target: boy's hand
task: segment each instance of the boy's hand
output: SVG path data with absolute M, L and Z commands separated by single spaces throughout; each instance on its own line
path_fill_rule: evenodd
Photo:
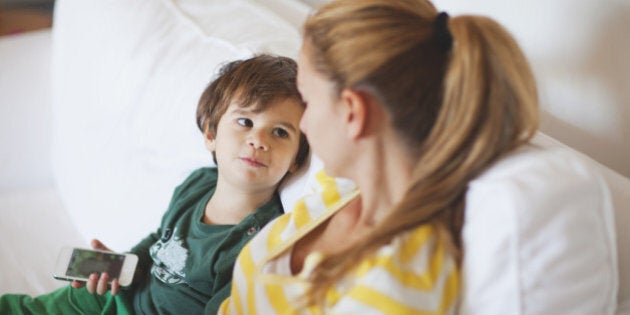
M 100 276 L 96 273 L 92 273 L 89 277 L 88 281 L 86 282 L 76 280 L 72 281 L 72 287 L 76 288 L 80 288 L 85 285 L 88 292 L 92 293 L 92 294 L 96 293 L 102 295 L 106 293 L 108 289 L 109 274 L 103 272 Z M 97 239 L 92 239 L 91 244 L 92 248 L 94 249 L 106 251 L 112 251 Z M 120 286 L 119 287 L 118 279 L 114 279 L 111 283 L 111 295 L 115 295 L 118 294 Z

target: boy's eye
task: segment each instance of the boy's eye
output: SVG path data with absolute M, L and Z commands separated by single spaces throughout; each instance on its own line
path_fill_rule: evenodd
M 240 125 L 246 127 L 251 127 L 253 126 L 253 122 L 250 119 L 246 118 L 239 118 L 235 121 Z
M 273 130 L 273 134 L 282 138 L 287 138 L 289 137 L 289 133 L 284 129 L 280 128 L 276 128 Z

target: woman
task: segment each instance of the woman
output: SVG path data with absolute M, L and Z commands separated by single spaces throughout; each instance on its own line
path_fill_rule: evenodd
M 298 86 L 307 106 L 301 124 L 314 152 L 322 159 L 327 175 L 349 178 L 361 189 L 360 194 L 343 182 L 319 175 L 323 190 L 320 196 L 308 197 L 290 214 L 280 218 L 259 234 L 241 253 L 236 264 L 231 298 L 222 305 L 222 313 L 355 313 L 377 311 L 388 314 L 418 313 L 449 314 L 456 312 L 459 293 L 464 202 L 468 183 L 502 156 L 529 141 L 537 129 L 538 116 L 536 86 L 526 59 L 512 37 L 497 23 L 487 18 L 472 16 L 447 17 L 426 0 L 341 0 L 327 4 L 307 20 L 304 30 L 304 40 L 298 64 Z

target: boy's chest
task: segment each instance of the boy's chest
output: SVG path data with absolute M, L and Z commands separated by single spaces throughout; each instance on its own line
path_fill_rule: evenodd
M 177 219 L 167 223 L 161 228 L 162 232 L 161 238 L 150 247 L 150 255 L 153 262 L 151 270 L 151 275 L 166 284 L 185 284 L 207 290 L 215 285 L 217 275 L 228 272 L 232 267 L 239 246 L 234 246 L 242 241 L 238 234 L 233 232 L 235 226 L 211 226 L 200 223 L 193 210 L 191 215 L 184 215 Z

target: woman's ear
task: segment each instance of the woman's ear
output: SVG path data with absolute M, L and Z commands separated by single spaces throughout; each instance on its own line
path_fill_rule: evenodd
M 367 124 L 368 100 L 364 94 L 358 91 L 349 89 L 345 89 L 341 92 L 340 99 L 344 109 L 342 113 L 345 117 L 344 117 L 347 127 L 348 134 L 351 139 L 357 139 L 365 134 L 366 124 Z

